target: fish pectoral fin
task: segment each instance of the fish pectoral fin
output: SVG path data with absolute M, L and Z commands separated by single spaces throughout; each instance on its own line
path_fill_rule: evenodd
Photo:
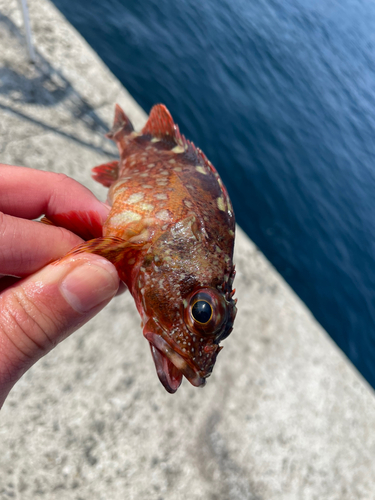
M 116 142 L 120 141 L 124 136 L 131 134 L 134 130 L 133 126 L 129 119 L 120 106 L 116 103 L 115 109 L 115 113 L 114 122 L 111 131 L 106 134 L 106 137 Z
M 94 253 L 107 259 L 115 265 L 123 259 L 124 252 L 129 248 L 129 243 L 121 238 L 115 237 L 101 237 L 90 240 L 75 247 L 63 257 L 55 262 L 60 262 L 69 257 L 83 253 Z
M 119 172 L 119 161 L 113 161 L 94 167 L 92 170 L 92 178 L 106 187 L 110 187 L 118 178 Z
M 70 211 L 70 212 L 58 214 L 50 215 L 41 219 L 40 222 L 47 225 L 51 225 L 64 228 L 76 234 L 85 240 L 89 240 L 98 237 L 102 235 L 102 225 L 98 213 L 93 211 Z

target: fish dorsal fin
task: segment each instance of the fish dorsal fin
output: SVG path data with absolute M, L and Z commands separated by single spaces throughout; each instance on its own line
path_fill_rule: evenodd
M 115 113 L 114 122 L 111 131 L 106 134 L 106 137 L 115 141 L 119 140 L 124 136 L 129 134 L 134 131 L 133 126 L 129 119 L 120 106 L 117 103 L 115 106 Z
M 143 134 L 149 134 L 155 138 L 171 140 L 177 143 L 179 142 L 180 134 L 177 126 L 174 122 L 172 117 L 165 105 L 161 104 L 157 104 L 151 109 L 149 117 L 147 122 L 142 131 Z
M 106 187 L 110 187 L 118 178 L 119 172 L 119 161 L 113 161 L 94 167 L 92 170 L 92 178 Z

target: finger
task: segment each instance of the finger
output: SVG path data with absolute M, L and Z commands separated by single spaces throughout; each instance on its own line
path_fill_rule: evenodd
M 99 256 L 91 254 L 83 254 L 57 264 L 51 264 L 32 276 L 17 283 L 0 294 L 0 406 L 13 385 L 31 365 L 48 352 L 62 340 L 85 323 L 101 310 L 117 292 L 119 281 L 115 267 L 107 260 Z
M 62 228 L 51 226 L 47 226 L 38 222 L 21 219 L 0 213 L 0 274 L 16 276 L 22 277 L 30 275 L 47 264 L 61 257 L 74 247 L 83 242 L 80 238 L 71 232 Z
M 65 214 L 71 212 L 91 212 L 96 215 L 98 223 L 101 226 L 108 215 L 108 207 L 96 199 L 94 195 L 82 185 L 65 175 L 22 167 L 0 164 L 0 211 L 16 217 L 27 219 L 35 219 L 44 214 L 49 218 L 59 214 Z
M 121 280 L 119 286 L 116 296 L 121 295 L 127 291 L 128 289 L 124 282 L 122 281 Z

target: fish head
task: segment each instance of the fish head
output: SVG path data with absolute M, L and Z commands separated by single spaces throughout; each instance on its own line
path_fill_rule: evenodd
M 192 217 L 177 224 L 169 231 L 164 233 L 152 247 L 144 260 L 133 295 L 143 320 L 143 333 L 150 345 L 158 376 L 167 391 L 173 393 L 177 390 L 184 375 L 193 386 L 203 386 L 211 373 L 218 354 L 222 348 L 219 343 L 231 333 L 236 313 L 236 302 L 233 298 L 232 284 L 235 274 L 232 258 L 232 249 L 229 256 L 219 252 L 216 245 L 210 247 L 203 239 L 197 238 L 192 229 L 196 220 Z

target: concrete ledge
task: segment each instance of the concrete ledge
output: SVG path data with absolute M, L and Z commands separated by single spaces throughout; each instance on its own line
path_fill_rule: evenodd
M 166 393 L 157 379 L 146 341 L 142 337 L 139 318 L 129 294 L 115 299 L 96 319 L 72 336 L 28 372 L 12 392 L 0 415 L 0 497 L 30 499 L 112 499 L 198 500 L 373 499 L 375 479 L 375 405 L 373 394 L 301 303 L 248 238 L 239 229 L 236 250 L 239 311 L 234 333 L 228 339 L 206 388 L 198 391 L 185 382 L 174 397 Z M 0 162 L 63 172 L 79 180 L 104 200 L 107 191 L 90 179 L 90 168 L 117 155 L 115 147 L 103 137 L 112 122 L 114 103 L 119 102 L 139 128 L 146 115 L 70 25 L 47 0 L 29 3 L 39 64 L 31 68 L 24 45 L 20 10 L 17 1 L 0 0 Z

